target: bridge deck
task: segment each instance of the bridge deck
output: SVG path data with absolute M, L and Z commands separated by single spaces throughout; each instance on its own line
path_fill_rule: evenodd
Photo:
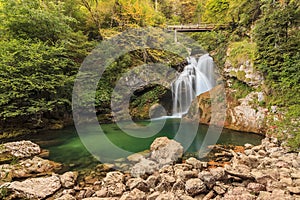
M 202 23 L 204 24 L 188 25 L 171 25 L 167 26 L 167 30 L 169 31 L 186 32 L 198 32 L 211 31 L 216 28 L 221 28 L 226 26 L 224 25 L 210 24 Z

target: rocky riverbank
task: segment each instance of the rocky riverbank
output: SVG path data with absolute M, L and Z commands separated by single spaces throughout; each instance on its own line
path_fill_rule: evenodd
M 151 146 L 150 153 L 146 154 L 136 154 L 126 159 L 131 164 L 130 171 L 114 171 L 113 165 L 105 164 L 100 165 L 88 174 L 79 177 L 77 172 L 67 172 L 61 173 L 61 164 L 42 158 L 46 154 L 37 145 L 29 141 L 14 142 L 1 145 L 1 158 L 5 157 L 0 166 L 0 194 L 3 199 L 47 199 L 70 200 L 74 199 L 97 200 L 111 200 L 115 199 L 130 200 L 151 200 L 176 199 L 180 200 L 199 199 L 250 200 L 254 199 L 265 200 L 300 200 L 300 153 L 291 152 L 280 144 L 275 138 L 263 138 L 261 145 L 255 146 L 248 144 L 244 146 L 243 151 L 223 150 L 219 154 L 231 159 L 224 167 L 217 167 L 208 162 L 204 162 L 194 158 L 182 159 L 183 149 L 180 144 L 175 141 L 164 138 L 157 138 Z

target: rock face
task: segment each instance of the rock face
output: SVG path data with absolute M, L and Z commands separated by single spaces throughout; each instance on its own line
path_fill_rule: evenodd
M 43 199 L 50 195 L 54 194 L 58 189 L 60 189 L 61 185 L 59 177 L 56 175 L 49 177 L 34 178 L 28 179 L 22 182 L 16 181 L 9 184 L 8 189 L 12 190 L 19 198 L 38 199 Z
M 264 134 L 265 125 L 264 123 L 266 114 L 268 110 L 264 108 L 257 105 L 252 105 L 255 101 L 259 102 L 260 97 L 261 98 L 262 94 L 258 92 L 252 92 L 242 99 L 239 99 L 239 101 L 233 100 L 230 94 L 231 93 L 230 89 L 226 88 L 226 104 L 222 101 L 214 103 L 215 110 L 222 112 L 226 106 L 226 118 L 224 123 L 224 127 L 230 129 L 241 131 L 257 133 Z M 200 123 L 207 124 L 216 124 L 220 123 L 224 120 L 223 117 L 224 115 L 221 113 L 215 112 L 213 117 L 211 114 L 211 105 L 212 98 L 218 99 L 218 94 L 220 91 L 220 86 L 217 86 L 210 91 L 202 94 L 198 96 L 197 100 L 200 111 Z M 191 118 L 195 118 L 193 111 L 186 117 Z
M 252 55 L 255 53 L 250 50 L 244 47 L 256 45 L 253 43 L 243 41 L 245 43 L 237 42 L 228 48 L 226 54 L 226 59 L 224 67 L 224 75 L 230 77 L 234 77 L 241 81 L 246 83 L 247 84 L 255 87 L 260 85 L 263 83 L 264 79 L 261 73 L 260 72 L 255 70 L 254 67 L 254 63 L 252 58 L 251 57 L 251 53 Z M 237 51 L 241 53 L 240 54 L 239 56 L 233 56 L 235 55 Z M 250 49 L 255 49 L 254 47 L 250 47 Z

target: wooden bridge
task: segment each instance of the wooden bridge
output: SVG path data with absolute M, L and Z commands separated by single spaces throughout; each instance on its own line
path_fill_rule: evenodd
M 177 32 L 202 32 L 211 31 L 215 29 L 225 28 L 228 25 L 222 24 L 218 24 L 204 23 L 200 23 L 202 24 L 198 24 L 180 25 L 171 25 L 167 26 L 167 31 L 174 31 L 175 42 L 177 42 Z

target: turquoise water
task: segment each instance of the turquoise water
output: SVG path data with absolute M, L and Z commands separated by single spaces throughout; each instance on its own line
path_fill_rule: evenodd
M 76 131 L 75 127 L 71 126 L 61 130 L 49 131 L 30 137 L 29 139 L 39 144 L 43 148 L 50 150 L 50 159 L 64 164 L 74 169 L 86 168 L 98 164 L 99 162 L 95 157 L 99 157 L 94 152 L 94 156 L 86 149 Z M 156 137 L 165 136 L 169 138 L 174 138 L 175 135 L 181 122 L 180 119 L 168 119 L 161 131 L 152 137 L 144 138 L 139 138 L 130 136 L 122 131 L 120 129 L 116 124 L 100 124 L 105 134 L 97 137 L 95 140 L 95 133 L 96 127 L 91 127 L 87 126 L 86 140 L 97 146 L 97 151 L 101 152 L 101 160 L 106 156 L 115 159 L 119 159 L 118 154 L 114 152 L 109 145 L 105 141 L 104 137 L 110 141 L 113 145 L 123 150 L 133 152 L 140 152 L 148 149 L 153 141 Z M 250 143 L 255 145 L 259 144 L 262 137 L 260 135 L 224 129 L 223 130 L 216 144 L 222 144 L 243 145 L 246 143 Z M 200 125 L 196 134 L 195 137 L 189 132 L 184 133 L 186 138 L 193 137 L 192 143 L 187 150 L 187 152 L 196 152 L 198 151 L 207 132 L 208 126 L 204 125 Z M 147 125 L 150 121 L 141 121 L 137 124 L 143 125 Z

